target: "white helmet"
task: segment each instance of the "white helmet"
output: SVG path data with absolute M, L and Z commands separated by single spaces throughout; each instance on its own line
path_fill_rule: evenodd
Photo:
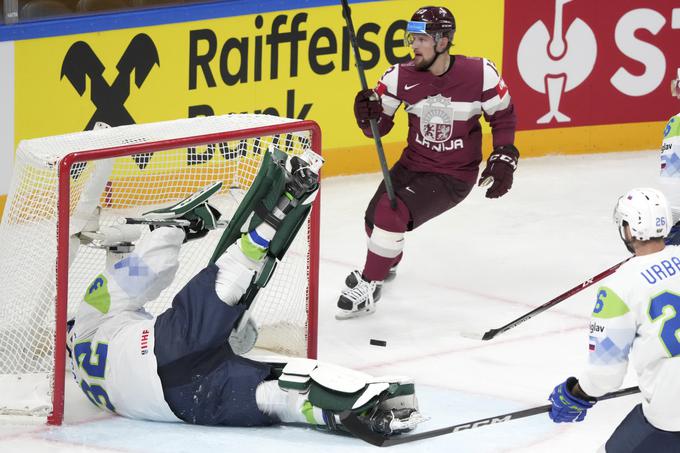
M 614 210 L 614 220 L 618 227 L 623 239 L 624 236 L 623 227 L 625 221 L 629 227 L 632 237 L 643 242 L 655 238 L 663 238 L 667 236 L 672 226 L 672 214 L 668 203 L 664 195 L 658 190 L 651 188 L 637 188 L 629 191 L 619 199 Z

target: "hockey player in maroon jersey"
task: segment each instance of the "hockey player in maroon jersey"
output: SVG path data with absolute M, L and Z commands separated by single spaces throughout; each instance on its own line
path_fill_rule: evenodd
M 511 188 L 519 154 L 514 142 L 516 119 L 512 102 L 507 87 L 493 63 L 486 59 L 449 54 L 456 28 L 454 15 L 445 7 L 425 7 L 417 10 L 408 23 L 406 39 L 414 54 L 412 61 L 388 67 L 374 90 L 360 91 L 355 98 L 354 111 L 359 126 L 366 136 L 371 137 L 370 119 L 376 119 L 381 137 L 392 129 L 395 112 L 403 102 L 408 116 L 409 126 L 406 146 L 399 161 L 389 170 L 396 197 L 396 209 L 392 208 L 383 183 L 378 187 L 365 212 L 366 229 L 369 236 L 367 258 L 362 272 L 355 270 L 345 279 L 345 287 L 338 301 L 336 318 L 343 319 L 374 313 L 383 281 L 394 278 L 396 266 L 401 261 L 405 234 L 460 203 L 470 192 L 477 181 L 482 155 L 481 147 L 482 133 L 479 119 L 482 113 L 491 126 L 493 138 L 493 150 L 477 184 L 486 188 L 486 198 L 502 197 Z

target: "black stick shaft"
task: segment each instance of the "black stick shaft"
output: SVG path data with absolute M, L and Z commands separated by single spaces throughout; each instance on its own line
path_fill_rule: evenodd
M 612 274 L 630 258 L 625 260 L 596 275 L 554 298 L 540 306 L 501 327 L 489 330 L 483 335 L 482 340 L 489 340 L 502 333 L 507 331 L 543 312 L 584 289 L 596 283 Z
M 392 209 L 396 209 L 396 200 L 392 183 L 378 127 L 377 120 L 371 118 L 369 121 L 372 134 L 374 139 L 388 198 Z M 343 15 L 346 21 L 348 30 L 349 37 L 354 53 L 357 71 L 359 75 L 362 90 L 368 89 L 368 86 L 362 63 L 351 16 L 351 12 L 347 0 L 341 0 L 343 11 Z
M 543 413 L 549 412 L 552 406 L 550 404 L 523 410 L 504 414 L 438 429 L 409 435 L 388 437 L 382 442 L 381 446 L 390 446 L 435 437 L 460 431 L 472 429 L 496 424 L 527 417 Z M 640 392 L 639 387 L 630 387 L 606 394 L 597 399 L 601 401 L 634 394 Z
M 155 219 L 133 218 L 124 218 L 120 222 L 125 224 L 150 225 L 161 227 L 164 226 L 190 226 L 190 221 L 182 219 Z

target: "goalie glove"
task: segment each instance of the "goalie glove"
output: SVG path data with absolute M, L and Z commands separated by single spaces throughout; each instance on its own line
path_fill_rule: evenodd
M 496 147 L 489 157 L 487 161 L 486 167 L 483 171 L 478 185 L 481 187 L 489 187 L 486 192 L 486 198 L 497 198 L 506 194 L 512 186 L 513 182 L 513 174 L 516 169 L 518 164 L 519 152 L 514 145 L 504 145 Z

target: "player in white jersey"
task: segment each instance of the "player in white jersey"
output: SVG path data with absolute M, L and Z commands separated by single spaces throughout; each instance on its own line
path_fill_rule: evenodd
M 654 188 L 632 189 L 619 199 L 615 208 L 614 217 L 624 243 L 634 256 L 627 262 L 599 288 L 590 326 L 588 363 L 580 378 L 571 377 L 555 388 L 550 396 L 552 404 L 550 418 L 556 422 L 582 421 L 588 409 L 594 405 L 598 397 L 621 386 L 631 359 L 637 373 L 643 402 L 636 406 L 619 425 L 604 446 L 606 453 L 649 452 L 680 453 L 680 247 L 665 245 L 664 240 L 670 229 L 671 210 L 663 194 Z
M 163 211 L 167 218 L 189 221 L 190 227 L 157 227 L 137 242 L 132 252 L 109 257 L 105 270 L 95 277 L 85 293 L 74 320 L 70 321 L 67 342 L 74 378 L 89 400 L 98 407 L 130 418 L 209 425 L 258 426 L 280 422 L 303 423 L 342 430 L 339 414 L 347 411 L 374 430 L 389 435 L 409 430 L 424 419 L 418 413 L 413 382 L 405 377 L 377 378 L 347 369 L 307 359 L 294 359 L 277 364 L 257 362 L 237 355 L 227 340 L 249 306 L 244 295 L 254 287 L 267 272 L 264 261 L 281 258 L 308 213 L 318 188 L 318 168 L 322 164 L 276 152 L 267 154 L 256 181 L 232 218 L 218 245 L 215 262 L 201 271 L 175 296 L 171 307 L 155 319 L 143 309 L 145 303 L 156 298 L 173 279 L 179 265 L 178 256 L 183 241 L 201 237 L 216 226 L 219 213 L 208 204 L 208 197 L 222 185 L 217 184 Z
M 670 204 L 673 213 L 674 225 L 666 242 L 676 245 L 680 245 L 680 113 L 670 118 L 664 130 L 664 136 L 661 151 L 661 168 L 659 181 L 660 187 Z M 671 81 L 671 93 L 673 97 L 680 99 L 680 68 L 677 69 L 677 78 Z

